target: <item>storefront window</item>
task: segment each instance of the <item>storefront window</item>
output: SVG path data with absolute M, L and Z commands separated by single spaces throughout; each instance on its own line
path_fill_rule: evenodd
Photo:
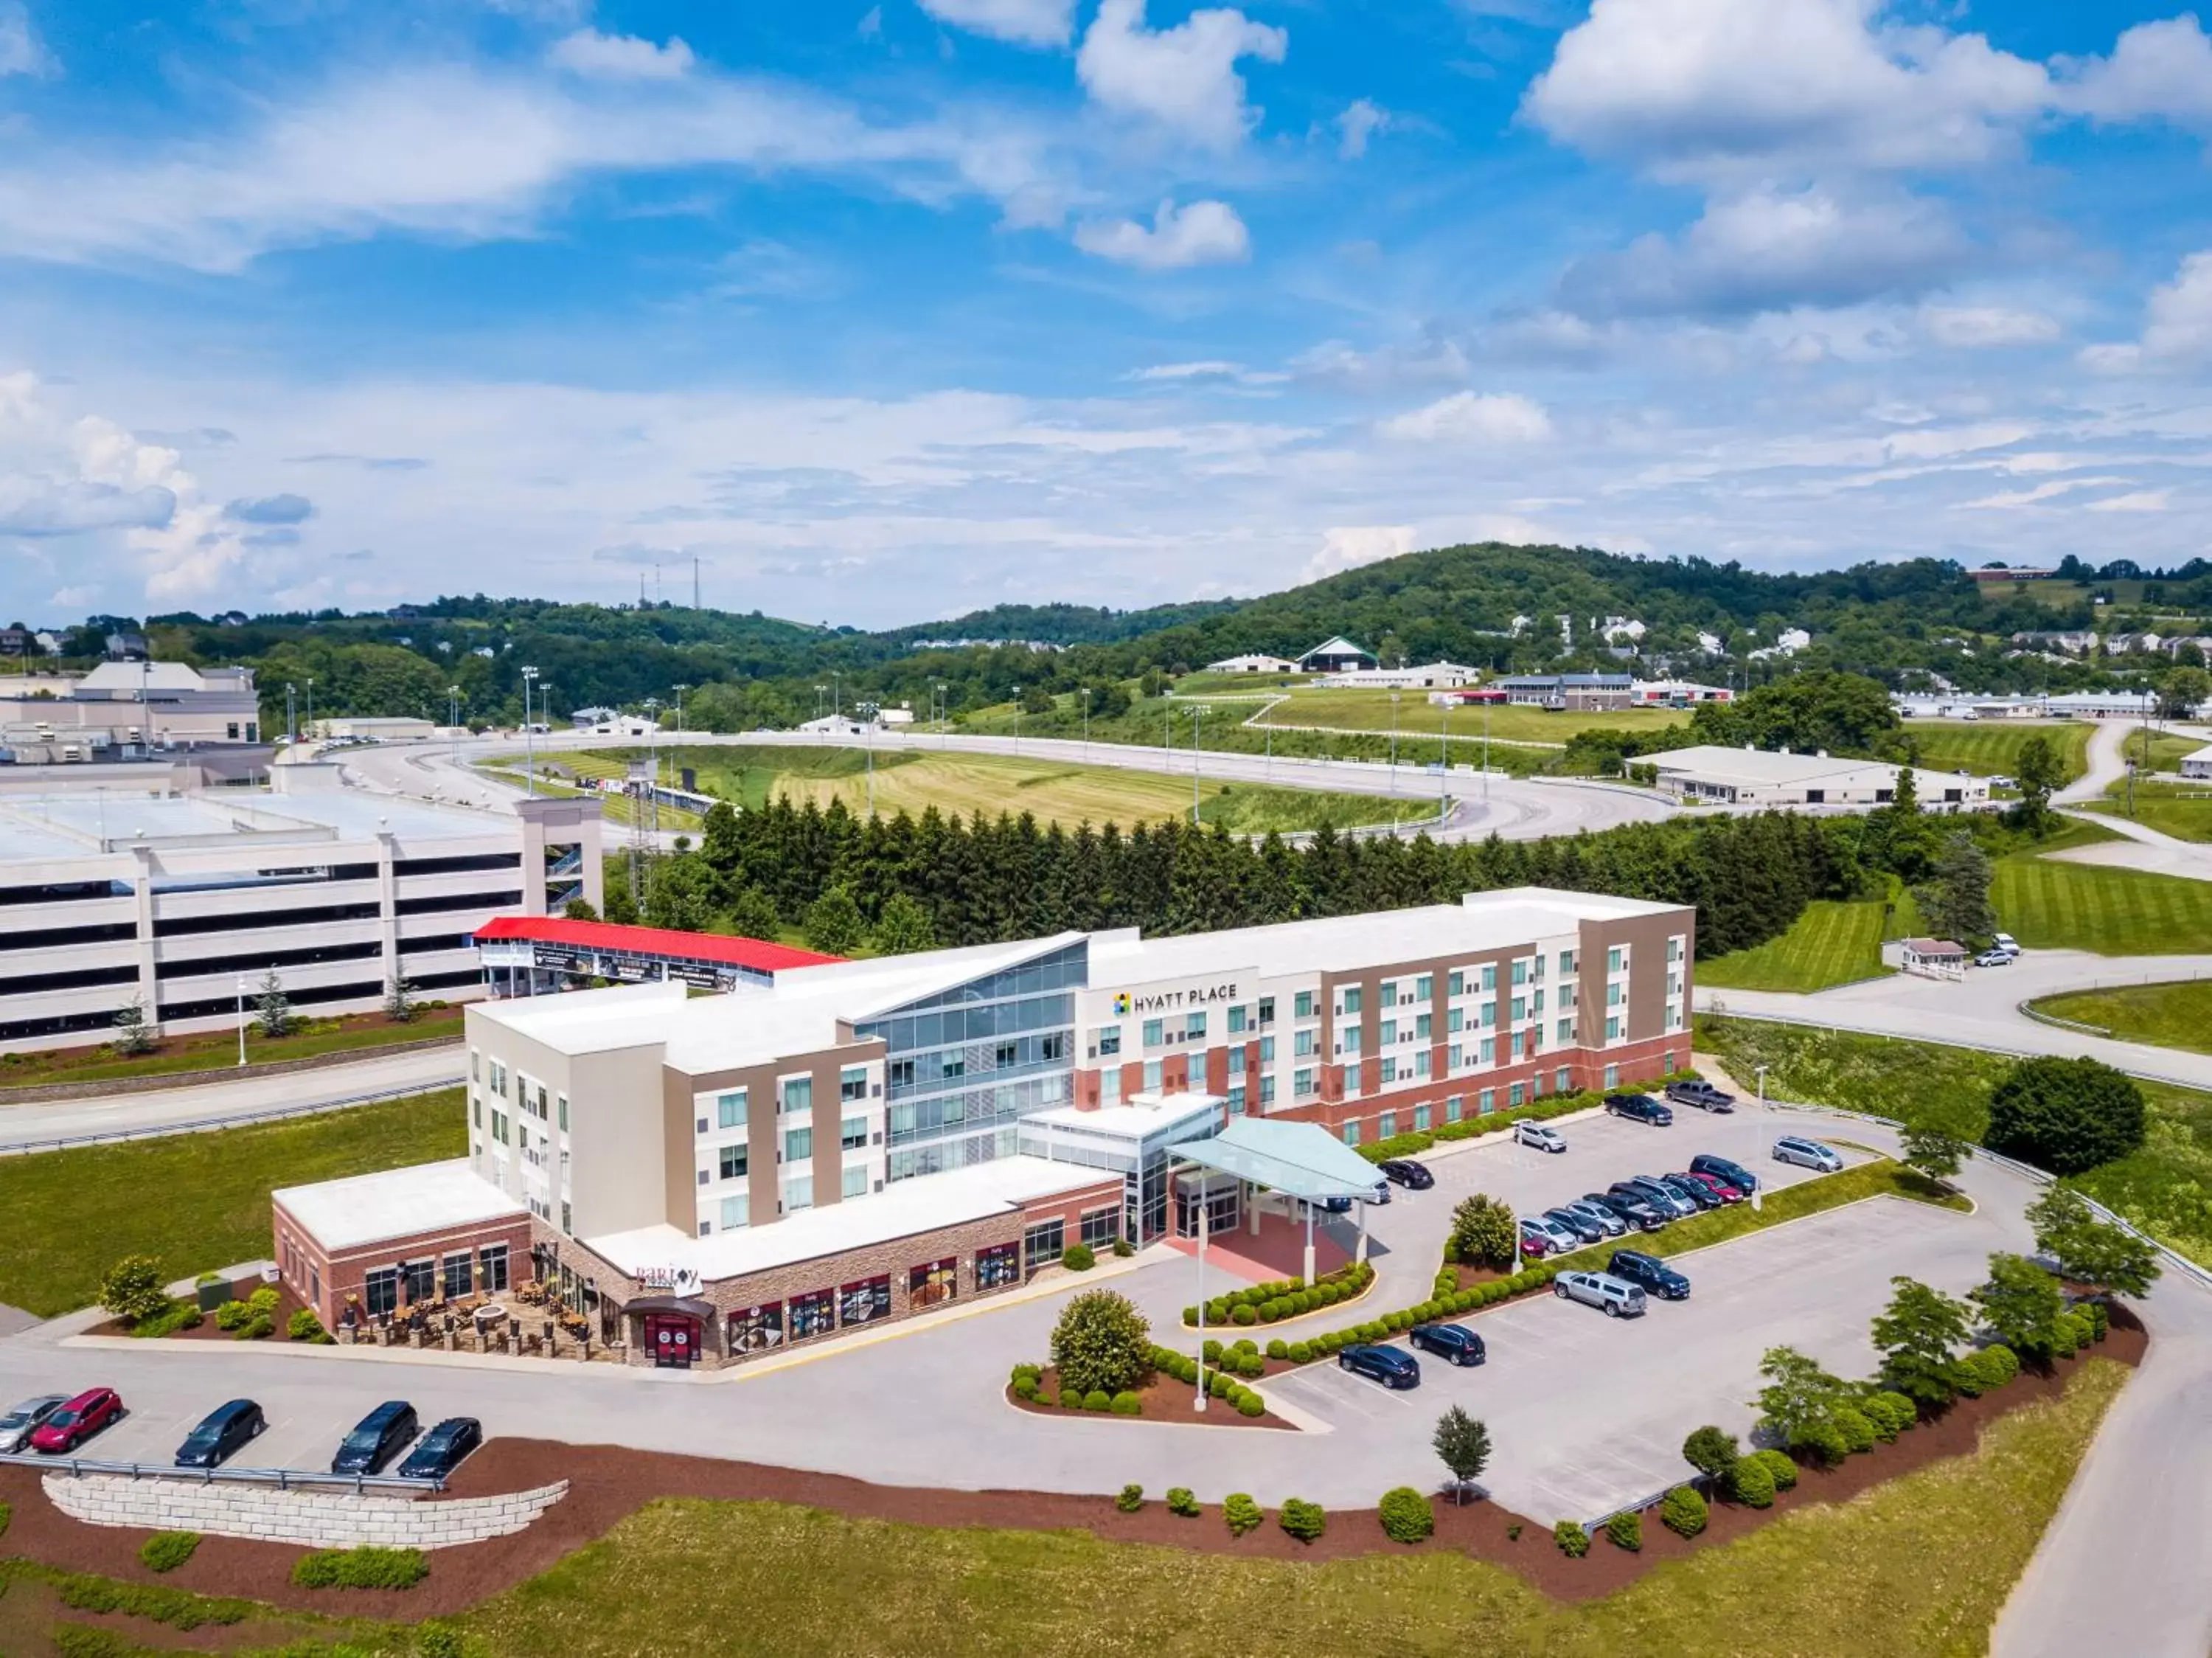
M 1020 1246 L 1011 1242 L 979 1249 L 975 1257 L 975 1277 L 978 1289 L 989 1289 L 1017 1283 L 1021 1280 Z
M 1088 1211 L 1081 1216 L 1079 1234 L 1082 1243 L 1095 1247 L 1111 1245 L 1120 1235 L 1121 1211 L 1118 1207 Z
M 398 1277 L 395 1269 L 383 1268 L 371 1271 L 367 1275 L 364 1288 L 363 1304 L 371 1316 L 388 1314 L 396 1309 Z
M 829 1333 L 835 1328 L 836 1301 L 832 1291 L 825 1289 L 792 1297 L 788 1303 L 790 1338 L 794 1341 Z
M 839 1323 L 849 1326 L 888 1318 L 891 1310 L 890 1277 L 886 1274 L 842 1286 L 839 1296 Z
M 957 1257 L 953 1257 L 912 1268 L 909 1274 L 909 1300 L 913 1306 L 919 1308 L 936 1305 L 953 1299 L 957 1293 Z
M 1054 1219 L 1027 1228 L 1024 1234 L 1024 1249 L 1027 1268 L 1031 1271 L 1057 1260 L 1064 1251 L 1064 1227 L 1061 1220 Z
M 437 1263 L 434 1259 L 426 1259 L 418 1261 L 402 1263 L 400 1267 L 404 1301 L 410 1305 L 419 1301 L 428 1301 L 435 1293 Z
M 446 1256 L 442 1263 L 442 1293 L 448 1298 L 458 1298 L 468 1295 L 472 1289 L 471 1257 L 465 1252 Z
M 732 1311 L 729 1316 L 729 1337 L 732 1352 L 761 1352 L 780 1346 L 784 1338 L 782 1303 L 777 1302 Z
M 505 1292 L 509 1287 L 508 1247 L 503 1243 L 482 1248 L 478 1254 L 478 1288 L 487 1293 Z

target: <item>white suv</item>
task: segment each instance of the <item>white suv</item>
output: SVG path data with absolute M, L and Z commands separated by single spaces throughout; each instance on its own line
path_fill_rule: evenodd
M 1774 1160 L 1801 1166 L 1822 1173 L 1835 1173 L 1844 1168 L 1844 1160 L 1833 1149 L 1818 1141 L 1799 1137 L 1785 1136 L 1778 1139 L 1773 1149 Z
M 1640 1316 L 1646 1311 L 1645 1295 L 1640 1287 L 1610 1274 L 1583 1271 L 1564 1271 L 1553 1280 L 1555 1295 L 1601 1308 L 1608 1317 Z
M 1543 1123 L 1525 1119 L 1515 1123 L 1514 1137 L 1517 1143 L 1530 1146 L 1547 1152 L 1564 1153 L 1567 1149 L 1566 1140 L 1560 1131 Z

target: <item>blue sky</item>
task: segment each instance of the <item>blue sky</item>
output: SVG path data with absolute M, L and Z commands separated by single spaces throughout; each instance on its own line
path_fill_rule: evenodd
M 0 617 L 391 602 L 457 590 L 605 599 L 688 593 L 694 558 L 710 604 L 872 626 L 1018 599 L 1122 605 L 1266 590 L 1407 548 L 1494 536 L 1801 568 L 1887 557 L 2185 558 L 2212 552 L 2212 45 L 2195 17 L 2159 4 L 1825 0 L 1267 0 L 1195 9 L 1179 0 L 726 0 L 716 6 L 556 0 L 0 1 Z

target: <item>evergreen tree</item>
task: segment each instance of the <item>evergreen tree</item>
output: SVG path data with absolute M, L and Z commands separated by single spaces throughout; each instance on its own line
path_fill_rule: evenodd
M 391 1021 L 402 1024 L 412 1022 L 418 1010 L 414 999 L 414 986 L 402 973 L 394 975 L 388 983 L 384 1005 L 385 1016 Z
M 260 984 L 257 1003 L 258 1018 L 263 1037 L 271 1040 L 282 1038 L 291 1032 L 295 1020 L 292 1006 L 284 991 L 280 974 L 273 968 L 267 972 Z
M 111 1048 L 118 1056 L 128 1058 L 142 1055 L 150 1051 L 155 1044 L 148 1027 L 143 995 L 135 995 L 116 1015 L 113 1022 L 114 1035 L 111 1039 Z
M 1964 942 L 1985 939 L 1995 930 L 1996 918 L 1989 899 L 1992 873 L 1990 861 L 1969 832 L 1950 835 L 1936 860 L 1932 881 L 1916 893 L 1923 917 L 1935 936 Z

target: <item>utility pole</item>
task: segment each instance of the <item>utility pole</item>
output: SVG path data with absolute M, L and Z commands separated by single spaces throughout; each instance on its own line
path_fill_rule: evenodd
M 453 762 L 458 766 L 459 725 L 459 704 L 462 689 L 457 685 L 448 686 L 449 707 L 449 728 Z
M 287 704 L 287 729 L 288 743 L 296 745 L 298 739 L 298 728 L 296 717 L 295 689 L 294 684 L 288 682 L 285 686 Z
M 1089 745 L 1088 725 L 1091 698 L 1091 687 L 1084 686 L 1079 691 L 1082 704 L 1084 756 L 1087 763 Z
M 306 679 L 307 699 L 307 732 L 310 741 L 313 739 L 314 728 L 313 693 L 314 686 L 314 679 L 310 676 Z
M 678 698 L 677 710 L 678 719 L 678 732 L 680 736 L 684 729 L 684 698 L 690 686 L 685 683 L 678 683 L 674 686 Z
M 533 666 L 525 665 L 521 670 L 525 702 L 526 769 L 527 796 L 535 799 L 534 748 L 534 727 L 532 716 L 532 689 L 539 671 Z
M 1397 765 L 1398 728 L 1401 693 L 1394 690 L 1390 694 L 1392 711 L 1392 722 L 1389 755 L 1389 789 L 1393 804 L 1393 830 L 1395 834 L 1399 826 L 1399 812 L 1395 777 Z
M 1202 716 L 1206 709 L 1205 704 L 1194 704 L 1192 709 L 1194 725 L 1193 774 L 1193 824 L 1194 828 L 1200 824 L 1200 759 L 1202 751 L 1201 738 Z
M 1014 742 L 1014 756 L 1018 759 L 1022 710 L 1022 687 L 1017 684 L 1013 688 L 1014 719 L 1015 722 Z

